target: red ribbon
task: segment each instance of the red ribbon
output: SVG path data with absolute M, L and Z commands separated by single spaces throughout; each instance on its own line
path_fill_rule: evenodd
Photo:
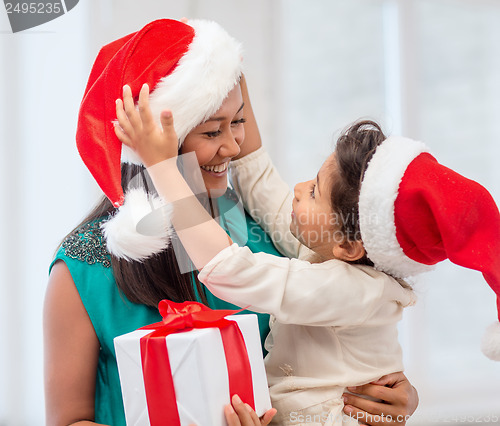
M 204 328 L 219 328 L 221 335 L 227 364 L 230 396 L 237 394 L 255 410 L 251 370 L 244 339 L 236 322 L 223 317 L 239 312 L 231 310 L 212 310 L 204 305 L 196 302 L 177 303 L 166 300 L 162 300 L 159 304 L 159 310 L 163 321 L 140 328 L 156 330 L 140 339 L 142 367 L 150 422 L 151 426 L 167 425 L 180 426 L 180 420 L 178 412 L 174 386 L 165 339 L 170 334 Z

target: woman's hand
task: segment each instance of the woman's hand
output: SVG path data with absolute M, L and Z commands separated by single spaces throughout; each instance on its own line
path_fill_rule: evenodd
M 160 118 L 162 129 L 158 126 L 153 117 L 149 105 L 149 88 L 147 84 L 144 84 L 140 91 L 138 103 L 138 111 L 135 107 L 130 87 L 126 84 L 123 89 L 123 102 L 120 98 L 116 100 L 116 113 L 119 125 L 115 124 L 114 129 L 116 135 L 121 142 L 134 150 L 142 160 L 145 166 L 148 167 L 165 160 L 176 157 L 178 152 L 178 139 L 173 126 L 173 119 L 171 111 L 168 110 L 162 111 Z
M 256 413 L 249 405 L 242 402 L 238 395 L 234 395 L 232 399 L 232 404 L 226 406 L 224 411 L 228 426 L 265 426 L 269 424 L 276 413 L 278 411 L 273 408 L 269 410 L 260 418 L 258 417 Z
M 373 426 L 388 425 L 405 425 L 410 416 L 414 413 L 418 405 L 418 393 L 402 372 L 387 375 L 372 383 L 356 387 L 348 388 L 349 391 L 360 395 L 364 395 L 383 401 L 379 402 L 372 401 L 359 396 L 348 394 L 344 394 L 344 412 L 358 420 L 360 424 Z

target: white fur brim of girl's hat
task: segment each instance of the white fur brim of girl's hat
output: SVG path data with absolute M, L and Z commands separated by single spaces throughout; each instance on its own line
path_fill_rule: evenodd
M 392 136 L 388 138 L 377 148 L 366 169 L 361 186 L 359 201 L 359 213 L 361 237 L 368 256 L 374 263 L 376 268 L 399 278 L 405 278 L 431 269 L 434 264 L 446 259 L 458 265 L 480 271 L 496 295 L 498 320 L 500 321 L 500 235 L 500 213 L 492 196 L 483 186 L 438 163 L 423 143 L 405 138 Z M 500 361 L 500 323 L 496 322 L 487 331 L 482 344 L 482 351 L 491 359 Z
M 174 124 L 181 145 L 187 135 L 193 128 L 202 123 L 218 110 L 229 93 L 238 82 L 242 71 L 242 52 L 240 44 L 215 22 L 194 20 L 187 23 L 166 19 L 161 19 L 150 23 L 139 31 L 128 35 L 103 47 L 94 63 L 80 108 L 76 137 L 78 150 L 85 164 L 105 194 L 119 211 L 103 225 L 108 250 L 115 256 L 131 260 L 141 261 L 165 249 L 169 245 L 170 233 L 166 222 L 164 234 L 146 237 L 137 231 L 137 211 L 143 211 L 152 203 L 151 195 L 142 189 L 136 190 L 130 200 L 128 193 L 124 195 L 121 183 L 121 162 L 141 163 L 139 159 L 128 147 L 124 147 L 114 134 L 113 123 L 116 119 L 115 100 L 122 96 L 122 87 L 126 84 L 130 86 L 133 96 L 136 100 L 144 82 L 151 88 L 150 105 L 154 117 L 160 123 L 160 112 L 165 109 L 170 109 L 175 117 Z

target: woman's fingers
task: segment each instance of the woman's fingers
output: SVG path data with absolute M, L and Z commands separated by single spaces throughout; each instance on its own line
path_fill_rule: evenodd
M 344 401 L 344 405 L 347 406 L 347 405 L 354 406 L 363 411 L 371 412 L 376 413 L 383 411 L 386 406 L 385 404 L 374 401 L 359 396 L 348 394 L 343 395 Z
M 271 421 L 276 414 L 277 412 L 278 411 L 274 408 L 272 408 L 269 410 L 261 417 L 260 422 L 262 426 L 267 426 Z
M 362 385 L 353 387 L 347 387 L 348 391 L 357 394 L 368 396 L 375 399 L 386 401 L 391 398 L 391 393 L 392 389 L 391 388 L 379 385 L 366 384 Z
M 242 425 L 243 426 L 259 425 L 261 423 L 257 417 L 257 424 L 252 418 L 251 414 L 247 407 L 249 406 L 243 403 L 240 397 L 235 394 L 232 398 L 231 402 L 234 409 L 237 414 Z
M 224 411 L 225 416 L 228 426 L 241 426 L 241 423 L 238 416 L 233 408 L 231 404 L 225 406 Z
M 253 425 L 260 426 L 261 424 L 261 422 L 259 418 L 256 413 L 250 405 L 245 403 L 245 408 L 246 408 L 248 413 L 250 414 L 251 422 L 250 424 Z
M 367 395 L 382 401 L 380 402 L 367 399 L 356 395 L 348 394 L 343 394 L 344 402 L 344 412 L 349 415 L 355 418 L 361 423 L 373 426 L 386 425 L 405 425 L 413 411 L 409 407 L 414 405 L 407 399 L 408 391 L 404 388 L 392 388 L 371 384 L 350 388 L 348 388 L 351 392 L 355 392 L 363 395 Z
M 407 381 L 407 379 L 403 372 L 397 372 L 395 373 L 391 373 L 381 377 L 381 378 L 375 381 L 371 382 L 372 384 L 384 386 L 393 387 L 402 382 Z

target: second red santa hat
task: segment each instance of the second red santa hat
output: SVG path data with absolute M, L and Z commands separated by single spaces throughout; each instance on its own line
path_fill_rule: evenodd
M 494 199 L 483 186 L 438 163 L 423 143 L 402 137 L 388 137 L 376 150 L 366 169 L 361 187 L 359 202 L 360 231 L 367 254 L 377 268 L 399 278 L 405 278 L 431 269 L 431 265 L 447 259 L 458 265 L 480 271 L 496 296 L 498 317 L 500 321 L 500 213 Z M 489 358 L 500 361 L 500 323 L 496 322 L 488 330 L 483 340 L 482 350 Z

